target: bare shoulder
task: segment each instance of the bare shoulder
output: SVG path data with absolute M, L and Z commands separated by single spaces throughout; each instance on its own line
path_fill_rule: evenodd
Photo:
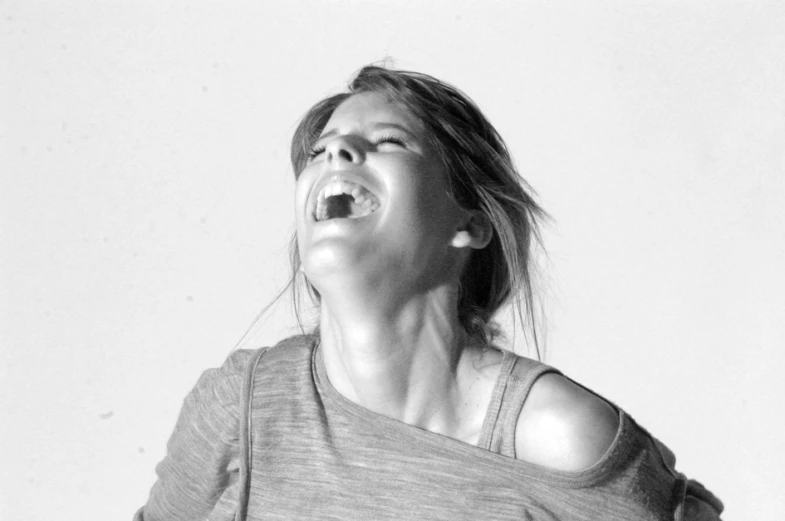
M 575 472 L 589 468 L 602 458 L 614 441 L 619 425 L 619 416 L 617 411 L 603 399 L 588 391 L 559 374 L 547 373 L 536 380 L 525 402 L 517 423 L 515 442 L 517 458 L 557 470 Z

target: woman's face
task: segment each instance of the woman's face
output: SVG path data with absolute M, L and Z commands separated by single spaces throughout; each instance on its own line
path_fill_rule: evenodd
M 420 121 L 381 93 L 364 93 L 350 97 L 335 110 L 315 144 L 307 165 L 297 180 L 296 195 L 296 213 L 298 244 L 304 270 L 309 280 L 324 297 L 329 297 L 330 287 L 346 288 L 346 284 L 362 284 L 400 292 L 424 291 L 435 285 L 458 280 L 466 255 L 451 245 L 451 240 L 467 221 L 468 214 L 449 197 L 446 173 L 434 153 Z

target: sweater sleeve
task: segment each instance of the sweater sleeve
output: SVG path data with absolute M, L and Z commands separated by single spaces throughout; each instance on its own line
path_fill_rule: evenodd
M 688 480 L 684 500 L 684 512 L 683 519 L 686 521 L 720 521 L 720 515 L 724 509 L 723 503 L 699 482 L 695 480 Z
M 233 520 L 238 498 L 240 456 L 239 443 L 239 429 L 241 398 L 244 372 L 253 351 L 241 350 L 231 354 L 221 368 L 207 370 L 202 374 L 194 388 L 185 399 L 176 425 L 167 445 L 167 456 L 155 467 L 158 478 L 152 489 L 147 504 L 136 512 L 133 521 Z
M 677 477 L 674 491 L 675 513 L 674 517 L 675 521 L 720 521 L 720 515 L 724 509 L 723 502 L 703 486 L 699 481 L 687 478 L 675 470 L 676 458 L 672 451 L 659 440 L 652 437 L 663 462 L 671 473 Z

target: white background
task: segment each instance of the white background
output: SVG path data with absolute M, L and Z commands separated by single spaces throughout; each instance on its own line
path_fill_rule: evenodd
M 785 308 L 785 9 L 782 2 L 721 2 L 313 1 L 98 1 L 0 1 L 0 517 L 4 520 L 127 520 L 145 501 L 182 400 L 204 369 L 221 364 L 260 309 L 272 299 L 287 278 L 285 247 L 293 227 L 293 180 L 287 160 L 289 139 L 299 117 L 317 100 L 340 89 L 359 66 L 391 56 L 398 67 L 427 72 L 458 86 L 475 99 L 508 142 L 519 166 L 554 219 L 547 231 L 549 332 L 547 361 L 620 405 L 676 452 L 681 470 L 701 480 L 727 503 L 726 519 L 779 519 L 785 510 L 783 425 Z M 284 301 L 249 343 L 270 344 L 292 332 L 294 321 Z

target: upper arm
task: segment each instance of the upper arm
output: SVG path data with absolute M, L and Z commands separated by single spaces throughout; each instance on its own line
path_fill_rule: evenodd
M 170 520 L 205 519 L 215 507 L 226 490 L 237 481 L 239 470 L 239 434 L 240 396 L 245 367 L 250 352 L 238 352 L 232 354 L 220 369 L 211 369 L 204 372 L 194 388 L 184 400 L 174 431 L 167 444 L 167 455 L 156 467 L 158 479 L 152 489 L 147 504 L 137 515 L 137 519 L 152 520 L 165 519 Z
M 515 440 L 517 458 L 558 470 L 575 472 L 589 468 L 603 457 L 615 439 L 619 426 L 619 416 L 617 411 L 603 399 L 556 373 L 547 373 L 536 380 L 528 396 L 518 419 Z

